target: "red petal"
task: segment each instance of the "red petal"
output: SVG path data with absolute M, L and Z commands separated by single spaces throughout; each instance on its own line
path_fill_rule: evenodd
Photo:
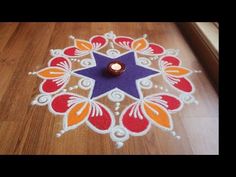
M 114 42 L 118 45 L 124 48 L 128 48 L 131 49 L 131 45 L 133 41 L 134 40 L 128 37 L 118 37 L 116 38 L 115 38 Z
M 112 117 L 112 115 L 105 107 L 98 103 L 93 103 L 95 104 L 101 109 L 101 113 L 103 114 L 99 114 L 99 112 L 96 116 L 96 113 L 93 107 L 92 108 L 87 122 L 89 126 L 93 129 L 94 129 L 100 133 L 107 133 L 107 132 L 114 124 L 114 117 Z
M 70 98 L 75 95 L 71 94 L 63 94 L 61 95 L 55 96 L 52 101 L 51 104 L 51 106 L 53 110 L 54 111 L 58 113 L 64 113 L 74 104 L 68 105 L 68 101 L 72 99 Z
M 142 113 L 141 110 L 141 106 L 138 106 L 138 110 L 139 110 L 142 116 L 142 118 L 133 116 L 135 115 L 134 113 L 130 115 L 130 111 L 131 113 L 133 107 L 137 105 L 138 104 L 133 104 L 125 110 L 125 112 L 121 118 L 121 121 L 123 125 L 131 134 L 136 135 L 146 132 L 149 128 L 150 127 L 150 123 L 145 117 Z
M 167 109 L 170 110 L 174 110 L 178 109 L 181 105 L 182 104 L 180 100 L 172 96 L 166 95 L 161 95 L 161 99 L 166 101 L 168 106 Z
M 188 93 L 193 91 L 193 87 L 189 80 L 188 80 L 185 78 L 176 78 L 172 77 L 170 78 L 178 79 L 178 82 L 172 85 L 174 86 L 174 87 L 184 92 L 188 92 Z
M 65 86 L 65 83 L 64 83 L 60 85 L 57 84 L 55 80 L 56 79 L 50 79 L 43 81 L 41 85 L 41 88 L 42 92 L 51 94 L 59 91 Z
M 166 56 L 162 58 L 161 58 L 160 62 L 165 61 L 163 62 L 167 62 L 171 64 L 171 66 L 179 66 L 180 64 L 180 60 L 177 58 L 173 56 Z
M 162 46 L 155 44 L 149 44 L 149 47 L 147 48 L 151 48 L 153 51 L 152 50 L 153 54 L 162 54 L 164 52 L 164 48 Z
M 70 68 L 71 68 L 71 64 L 69 60 L 63 57 L 58 57 L 51 59 L 48 64 L 48 66 L 55 66 L 60 67 L 64 69 L 68 69 L 63 66 L 61 65 L 65 63 L 66 63 L 66 65 Z
M 178 109 L 182 106 L 182 102 L 176 97 L 168 95 L 162 94 L 158 94 L 155 96 L 151 98 L 155 99 L 155 97 L 157 97 L 162 100 L 166 101 L 166 104 L 160 103 L 162 102 L 154 101 L 157 103 L 161 105 L 167 109 L 167 110 L 171 110 L 172 111 Z
M 70 47 L 64 50 L 64 54 L 65 54 L 69 56 L 76 56 L 75 53 L 75 51 L 78 49 L 75 47 Z
M 100 46 L 96 49 L 99 49 L 103 47 L 106 43 L 107 41 L 104 37 L 100 36 L 96 36 L 92 38 L 91 37 L 90 41 L 93 45 L 95 48 L 96 44 L 97 42 Z

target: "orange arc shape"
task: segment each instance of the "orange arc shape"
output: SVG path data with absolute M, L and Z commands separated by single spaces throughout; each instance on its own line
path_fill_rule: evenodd
M 72 126 L 79 123 L 85 119 L 88 115 L 89 114 L 90 104 L 87 102 L 83 102 L 81 103 L 80 103 L 73 107 L 68 114 L 67 124 L 68 126 Z
M 162 108 L 158 105 L 154 103 L 146 102 L 144 102 L 144 108 L 145 112 L 148 116 L 150 118 L 156 123 L 161 126 L 165 128 L 170 129 L 172 125 L 171 126 L 171 122 L 170 122 L 168 113 Z
M 132 49 L 139 51 L 145 49 L 148 45 L 148 43 L 146 39 L 144 38 L 139 39 L 135 40 L 132 44 Z
M 181 67 L 172 66 L 170 67 L 165 68 L 165 70 L 164 71 L 168 74 L 174 76 L 180 77 L 181 76 L 182 77 L 190 73 L 191 71 L 188 69 Z
M 81 40 L 77 39 L 76 38 L 75 43 L 76 48 L 77 48 L 82 51 L 87 51 L 92 50 L 93 47 L 91 43 L 84 40 Z
M 46 68 L 45 68 L 41 70 L 37 73 L 38 76 L 45 79 L 50 79 L 57 78 L 64 75 L 65 73 L 65 71 L 63 69 L 55 67 L 48 67 Z

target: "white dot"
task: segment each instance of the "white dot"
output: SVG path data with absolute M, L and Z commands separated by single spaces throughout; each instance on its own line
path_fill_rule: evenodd
M 118 148 L 118 149 L 122 147 L 124 144 L 123 142 L 116 142 L 116 148 Z
M 181 139 L 181 137 L 180 136 L 176 136 L 177 139 Z
M 194 70 L 195 73 L 201 73 L 203 71 L 199 70 Z
M 75 39 L 75 37 L 71 35 L 68 37 L 71 39 Z
M 115 115 L 119 115 L 120 113 L 119 112 L 115 112 Z
M 28 72 L 28 75 L 31 75 L 32 73 L 33 72 Z
M 120 107 L 115 107 L 116 112 Z
M 166 92 L 168 92 L 168 89 L 165 89 Z
M 121 104 L 118 102 L 115 103 L 117 107 L 118 106 Z
M 158 85 L 154 85 L 155 88 L 158 88 Z
M 61 133 L 57 133 L 56 136 L 59 137 L 61 136 Z
M 163 88 L 161 85 L 160 87 L 161 91 Z
M 71 87 L 69 87 L 69 90 L 73 90 L 73 88 Z
M 34 100 L 30 103 L 33 105 L 37 104 L 37 102 L 38 101 Z

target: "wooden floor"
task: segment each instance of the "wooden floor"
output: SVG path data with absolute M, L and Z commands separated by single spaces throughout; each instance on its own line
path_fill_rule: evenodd
M 174 23 L 0 23 L 0 133 L 0 154 L 218 154 L 218 96 L 208 80 L 204 70 L 188 44 Z M 143 36 L 144 33 L 148 34 L 148 40 L 160 44 L 166 48 L 176 48 L 180 50 L 179 55 L 183 62 L 184 66 L 194 70 L 202 70 L 202 73 L 193 74 L 189 77 L 196 87 L 196 91 L 194 95 L 199 102 L 199 105 L 194 104 L 186 105 L 183 110 L 178 113 L 173 115 L 175 131 L 182 137 L 179 141 L 170 134 L 159 129 L 153 126 L 147 135 L 140 137 L 131 137 L 121 149 L 116 149 L 113 143 L 108 135 L 101 135 L 94 132 L 85 125 L 83 125 L 76 129 L 65 134 L 59 139 L 55 135 L 61 128 L 61 117 L 53 115 L 47 110 L 47 107 L 32 106 L 30 101 L 39 93 L 38 87 L 42 80 L 36 77 L 28 76 L 28 72 L 37 70 L 46 66 L 47 62 L 50 58 L 49 49 L 64 48 L 72 44 L 68 39 L 69 34 L 84 39 L 89 39 L 92 35 L 99 34 L 103 34 L 112 30 L 116 35 L 125 35 L 137 38 Z

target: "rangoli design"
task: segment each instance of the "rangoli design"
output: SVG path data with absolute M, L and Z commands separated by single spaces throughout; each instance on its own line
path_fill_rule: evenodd
M 194 86 L 187 77 L 194 72 L 202 72 L 200 71 L 194 71 L 182 66 L 181 61 L 177 56 L 179 50 L 169 49 L 165 49 L 161 46 L 147 41 L 147 35 L 137 39 L 124 36 L 116 36 L 112 31 L 103 35 L 98 35 L 91 37 L 89 41 L 80 39 L 70 36 L 73 41 L 73 45 L 63 49 L 50 50 L 52 57 L 48 62 L 48 66 L 36 72 L 29 72 L 30 75 L 36 75 L 43 80 L 39 87 L 40 94 L 33 100 L 32 104 L 42 106 L 47 105 L 50 112 L 54 114 L 62 116 L 63 124 L 62 130 L 57 134 L 57 138 L 68 131 L 79 127 L 80 125 L 85 124 L 94 131 L 101 134 L 110 134 L 111 138 L 119 149 L 130 136 L 143 136 L 149 131 L 152 125 L 169 132 L 178 139 L 180 139 L 173 130 L 173 124 L 172 115 L 182 109 L 184 104 L 193 103 L 199 104 L 193 95 L 194 91 Z M 144 97 L 143 90 L 159 87 L 150 80 L 155 77 L 162 78 L 168 85 L 181 94 L 177 95 L 169 93 L 168 89 L 164 89 L 160 85 L 161 92 L 157 93 L 156 92 Z M 106 67 L 112 61 L 121 61 L 126 67 L 125 72 L 117 77 L 109 75 L 106 71 Z M 115 106 L 115 112 L 98 100 L 103 97 L 107 97 Z M 133 100 L 132 104 L 126 105 L 125 109 L 120 110 L 120 107 L 126 96 Z M 88 95 L 86 97 L 72 91 L 79 88 L 88 91 Z M 68 87 L 71 77 L 79 79 L 77 85 Z M 153 61 L 158 62 L 158 69 L 151 66 Z M 73 65 L 74 62 L 79 62 L 81 66 L 76 68 Z

